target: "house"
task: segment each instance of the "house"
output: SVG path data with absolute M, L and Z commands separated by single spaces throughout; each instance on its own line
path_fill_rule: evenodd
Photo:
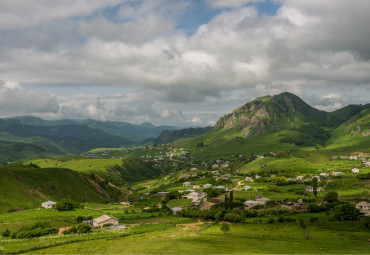
M 204 185 L 203 188 L 210 188 L 214 185 L 208 183 Z
M 226 188 L 224 186 L 220 185 L 213 187 L 216 189 L 222 189 L 226 190 Z
M 247 186 L 249 185 L 245 186 L 241 189 L 245 191 L 251 190 L 251 186 Z
M 119 204 L 126 206 L 130 206 L 131 205 L 130 202 L 122 202 Z
M 253 182 L 253 178 L 251 177 L 247 177 L 246 176 L 245 181 L 252 182 Z
M 332 172 L 332 175 L 335 176 L 340 176 L 344 173 L 340 172 Z
M 194 208 L 195 207 L 199 206 L 202 201 L 202 198 L 204 197 L 199 197 L 197 196 L 196 198 L 195 196 L 191 202 L 191 204 Z
M 188 194 L 182 196 L 181 198 L 184 199 L 193 199 L 193 198 L 198 196 L 198 192 L 194 192 L 196 191 L 192 192 Z
M 112 216 L 105 214 L 97 218 L 93 219 L 93 227 L 102 227 L 107 224 L 111 224 L 115 226 L 118 225 L 119 225 L 119 220 L 116 218 Z
M 304 176 L 298 176 L 297 175 L 296 180 L 303 181 L 304 180 Z
M 183 185 L 183 187 L 186 187 L 191 186 L 191 183 L 189 182 L 184 182 Z
M 327 177 L 327 173 L 320 173 L 319 176 L 323 177 Z
M 54 205 L 57 203 L 52 201 L 48 201 L 46 202 L 45 202 L 41 204 L 43 208 L 47 209 L 51 209 L 53 206 Z
M 320 181 L 320 176 L 315 175 L 317 176 L 312 176 L 311 180 L 312 178 L 312 181 L 315 177 L 319 183 L 321 180 Z
M 193 185 L 193 187 L 191 188 L 196 189 L 201 189 L 201 186 L 197 185 Z
M 365 201 L 363 201 L 361 202 L 356 204 L 356 208 L 360 211 L 360 213 L 367 215 L 365 216 L 370 216 L 370 203 Z
M 191 193 L 197 191 L 193 189 L 188 188 L 190 189 L 185 190 L 185 192 L 190 192 Z
M 173 207 L 171 210 L 173 215 L 175 215 L 175 216 L 180 212 L 181 212 L 183 208 L 179 207 Z
M 169 195 L 169 192 L 157 192 L 157 196 L 165 197 L 168 193 Z
M 244 209 L 247 210 L 252 208 L 258 205 L 259 203 L 257 201 L 253 200 L 248 200 L 244 202 Z
M 359 173 L 361 171 L 357 168 L 353 168 L 352 171 L 352 173 Z
M 204 192 L 192 192 L 186 195 L 184 195 L 180 198 L 185 199 L 193 199 L 197 197 L 203 198 L 206 197 L 207 194 Z
M 305 191 L 308 192 L 313 192 L 313 187 L 309 186 L 305 188 Z
M 270 199 L 265 197 L 262 197 L 254 199 L 257 201 L 259 205 L 263 205 L 267 203 L 266 202 L 270 201 Z

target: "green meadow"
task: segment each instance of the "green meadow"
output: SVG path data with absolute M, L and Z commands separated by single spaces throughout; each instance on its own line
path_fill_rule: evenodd
M 79 159 L 81 158 L 76 159 L 72 159 L 65 161 L 60 160 L 51 158 L 45 159 L 39 159 L 31 160 L 24 163 L 28 164 L 32 163 L 37 165 L 42 168 L 67 168 L 75 171 L 84 172 L 90 172 L 105 171 L 107 167 L 112 166 L 117 164 L 118 165 L 122 164 L 122 159 Z
M 367 240 L 370 234 L 359 226 L 348 223 L 340 224 L 334 222 L 326 227 L 321 224 L 307 224 L 308 239 L 299 224 L 287 224 L 283 223 L 269 224 L 258 224 L 230 225 L 230 231 L 226 233 L 222 232 L 219 225 L 199 224 L 189 224 L 173 226 L 164 230 L 102 240 L 85 241 L 68 244 L 45 249 L 33 250 L 32 254 L 62 254 L 66 252 L 73 254 L 161 254 L 251 254 L 259 253 L 270 254 L 368 254 L 368 245 Z

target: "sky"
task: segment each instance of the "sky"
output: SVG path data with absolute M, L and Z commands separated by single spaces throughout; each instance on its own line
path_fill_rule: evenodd
M 272 95 L 287 91 L 294 93 L 316 108 L 331 111 L 350 104 L 362 104 L 370 102 L 370 1 L 362 0 L 181 0 L 1 0 L 0 5 L 0 117 L 32 115 L 47 119 L 63 119 L 67 118 L 123 121 L 133 123 L 151 122 L 157 125 L 196 126 L 213 125 L 223 115 L 259 96 Z

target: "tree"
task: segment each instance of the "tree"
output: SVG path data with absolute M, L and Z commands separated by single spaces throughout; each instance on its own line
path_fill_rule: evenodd
M 77 216 L 76 219 L 77 224 L 78 223 L 82 223 L 85 219 L 85 217 L 83 216 Z
M 313 193 L 316 198 L 317 195 L 318 181 L 317 177 L 314 177 L 312 180 Z
M 333 212 L 333 217 L 337 220 L 343 221 L 348 220 L 357 220 L 357 216 L 359 215 L 359 210 L 353 205 L 347 203 L 345 204 L 341 204 L 334 207 Z
M 233 191 L 231 191 L 230 194 L 229 207 L 231 211 L 233 208 Z
M 228 224 L 225 223 L 221 225 L 221 231 L 225 232 L 223 233 L 226 234 L 229 230 L 230 232 L 230 228 Z
M 225 194 L 225 197 L 224 206 L 227 211 L 229 208 L 229 200 L 227 194 Z
M 328 201 L 326 202 L 330 203 L 338 202 L 338 193 L 336 192 L 331 192 L 333 191 L 329 192 L 325 195 L 324 200 L 324 201 Z

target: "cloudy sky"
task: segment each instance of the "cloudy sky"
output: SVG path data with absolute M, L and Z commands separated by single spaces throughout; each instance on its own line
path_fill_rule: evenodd
M 329 111 L 353 103 L 370 103 L 370 1 L 364 0 L 174 0 L 0 0 L 0 117 L 24 115 L 33 115 L 48 119 L 75 118 L 126 121 L 133 123 L 151 122 L 155 124 L 165 124 L 185 126 L 201 126 L 212 125 L 220 117 L 256 97 L 288 91 L 296 94 L 315 107 Z

